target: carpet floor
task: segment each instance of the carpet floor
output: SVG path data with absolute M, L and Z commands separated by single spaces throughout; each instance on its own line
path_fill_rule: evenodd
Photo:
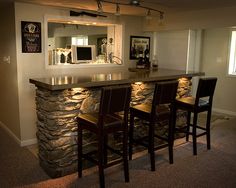
M 207 151 L 206 147 L 205 136 L 198 138 L 198 156 L 192 156 L 192 143 L 179 138 L 175 143 L 174 156 L 174 164 L 170 165 L 168 161 L 168 153 L 167 149 L 156 151 L 156 171 L 151 173 L 149 159 L 146 151 L 136 154 L 133 160 L 129 162 L 130 174 L 130 182 L 125 184 L 124 180 L 122 166 L 118 165 L 110 168 L 105 171 L 105 175 L 106 187 L 119 188 L 131 187 L 140 188 L 144 187 L 151 188 L 160 188 L 165 187 L 172 188 L 187 188 L 191 187 L 196 188 L 232 188 L 236 187 L 236 151 L 235 147 L 236 141 L 236 117 L 229 118 L 222 115 L 217 118 L 213 118 L 211 134 L 212 138 L 212 149 Z M 4 130 L 0 126 L 0 188 L 22 187 L 29 188 L 92 188 L 99 187 L 97 166 L 83 171 L 83 177 L 79 179 L 76 173 L 59 178 L 52 179 L 43 171 L 39 165 L 37 156 L 34 153 L 34 147 L 19 147 L 12 138 L 8 136 Z

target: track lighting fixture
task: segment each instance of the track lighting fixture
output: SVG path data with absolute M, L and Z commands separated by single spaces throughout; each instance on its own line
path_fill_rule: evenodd
M 96 0 L 97 2 L 97 12 L 102 13 L 103 11 L 102 5 L 100 0 Z
M 116 4 L 116 10 L 115 14 L 116 16 L 120 16 L 120 8 L 119 4 Z
M 164 15 L 163 14 L 165 13 L 162 13 L 164 12 L 160 13 L 160 20 L 163 20 L 164 19 Z
M 133 6 L 145 9 L 147 10 L 147 14 L 146 17 L 147 19 L 151 19 L 151 11 L 159 12 L 160 16 L 160 20 L 164 21 L 163 20 L 164 16 L 164 12 L 159 10 L 147 7 L 140 5 L 140 1 L 136 0 L 132 0 L 128 3 L 122 3 L 122 2 L 120 3 L 107 0 L 95 0 L 97 1 L 97 5 L 98 9 L 96 10 L 100 13 L 103 12 L 102 5 L 101 1 L 102 2 L 106 3 L 115 4 L 116 6 L 116 12 L 114 14 L 118 16 L 119 14 L 120 16 L 120 5 L 127 6 Z
M 163 26 L 164 25 L 163 21 L 164 23 L 163 19 L 164 19 L 163 13 L 160 13 L 159 24 L 159 26 Z
M 146 19 L 148 20 L 152 19 L 151 12 L 149 8 L 146 15 Z

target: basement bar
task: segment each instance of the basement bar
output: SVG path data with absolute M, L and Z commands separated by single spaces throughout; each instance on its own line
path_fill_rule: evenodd
M 142 103 L 151 101 L 154 88 L 154 83 L 160 81 L 175 80 L 179 80 L 179 86 L 177 94 L 177 97 L 182 97 L 190 94 L 191 88 L 191 78 L 195 76 L 203 76 L 204 72 L 188 72 L 176 70 L 161 69 L 149 70 L 130 69 L 130 70 L 120 72 L 118 71 L 111 71 L 105 74 L 101 73 L 93 74 L 85 76 L 63 76 L 43 78 L 32 78 L 28 81 L 36 86 L 36 102 L 37 126 L 38 154 L 41 167 L 43 168 L 48 175 L 54 178 L 63 176 L 77 171 L 77 125 L 76 118 L 79 113 L 87 113 L 89 112 L 98 111 L 100 95 L 100 88 L 104 86 L 127 84 L 132 84 L 132 94 L 131 105 L 141 104 Z M 84 133 L 85 139 L 84 147 L 88 149 L 95 143 L 95 138 L 91 135 Z M 183 114 L 178 114 L 177 119 L 185 118 Z M 109 142 L 113 142 L 114 137 L 109 138 Z M 163 120 L 160 124 L 165 124 L 165 120 Z

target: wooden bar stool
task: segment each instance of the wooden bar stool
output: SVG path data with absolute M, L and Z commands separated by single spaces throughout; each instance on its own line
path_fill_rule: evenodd
M 153 171 L 155 171 L 155 158 L 154 151 L 163 147 L 168 146 L 169 148 L 169 162 L 173 164 L 173 143 L 174 133 L 173 135 L 175 121 L 173 121 L 174 119 L 173 107 L 177 91 L 178 81 L 168 81 L 164 82 L 159 82 L 155 84 L 155 88 L 153 97 L 152 104 L 143 104 L 134 106 L 130 108 L 130 120 L 129 143 L 129 159 L 132 160 L 132 153 L 133 143 L 141 145 L 148 148 L 148 152 L 150 153 L 151 169 Z M 133 138 L 134 124 L 134 117 L 137 117 L 141 119 L 145 120 L 149 122 L 148 127 L 149 129 L 148 136 L 136 139 Z M 155 123 L 163 114 L 169 118 L 168 136 L 166 137 L 162 135 L 158 135 L 154 134 L 154 129 Z M 154 137 L 165 141 L 166 144 L 154 147 Z M 147 142 L 144 141 L 147 140 Z
M 124 170 L 125 182 L 129 182 L 128 154 L 128 116 L 131 94 L 131 86 L 127 86 L 114 86 L 106 87 L 102 88 L 100 103 L 99 112 L 97 113 L 83 114 L 79 115 L 77 119 L 78 123 L 78 173 L 79 177 L 82 177 L 82 157 L 98 165 L 100 182 L 100 187 L 105 187 L 104 173 L 104 169 L 111 166 L 119 163 L 123 161 L 124 166 Z M 91 157 L 94 151 L 84 154 L 82 152 L 82 131 L 85 129 L 92 132 L 96 134 L 98 143 L 97 153 L 98 159 Z M 109 147 L 107 144 L 107 138 L 108 134 L 116 133 L 117 132 L 121 132 L 123 136 L 122 143 L 123 143 L 122 152 L 113 148 Z M 122 156 L 122 159 L 114 160 L 108 163 L 107 158 L 107 149 L 111 150 L 117 154 Z
M 218 79 L 214 77 L 212 78 L 200 78 L 199 81 L 197 90 L 196 97 L 187 97 L 176 99 L 176 103 L 175 105 L 176 109 L 179 109 L 187 111 L 188 115 L 187 116 L 187 125 L 183 127 L 179 128 L 175 128 L 175 131 L 179 132 L 183 132 L 186 133 L 186 141 L 189 141 L 189 135 L 192 135 L 193 143 L 193 154 L 197 156 L 197 137 L 201 136 L 206 135 L 207 139 L 207 149 L 210 149 L 210 125 L 212 108 L 212 104 L 214 92 L 217 80 Z M 203 111 L 207 111 L 207 117 L 206 126 L 204 127 L 198 125 L 197 123 L 198 119 L 198 114 L 201 112 L 205 112 Z M 191 113 L 193 113 L 193 122 L 191 125 Z M 203 130 L 202 131 L 202 132 L 198 134 L 197 133 L 197 129 Z M 190 127 L 192 127 L 192 131 L 191 132 Z

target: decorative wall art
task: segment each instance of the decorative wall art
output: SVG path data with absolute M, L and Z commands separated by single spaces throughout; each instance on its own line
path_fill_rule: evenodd
M 150 37 L 136 36 L 130 36 L 130 59 L 139 59 L 139 57 L 144 57 L 146 52 L 150 53 Z
M 41 53 L 42 49 L 41 48 L 41 23 L 39 22 L 33 22 L 21 21 L 21 25 L 22 41 L 22 52 L 25 53 Z

